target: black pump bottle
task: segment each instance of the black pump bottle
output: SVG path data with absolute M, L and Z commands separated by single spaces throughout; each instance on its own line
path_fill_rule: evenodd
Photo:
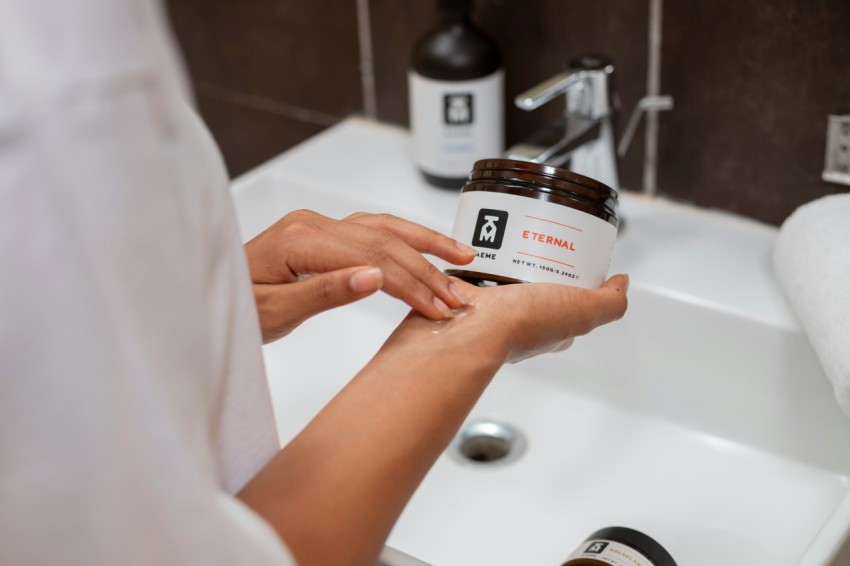
M 436 0 L 442 21 L 418 40 L 413 50 L 412 67 L 408 76 L 410 119 L 414 161 L 428 182 L 433 185 L 460 190 L 476 160 L 488 157 L 498 157 L 504 149 L 504 130 L 503 75 L 498 47 L 495 42 L 472 24 L 470 17 L 474 0 Z

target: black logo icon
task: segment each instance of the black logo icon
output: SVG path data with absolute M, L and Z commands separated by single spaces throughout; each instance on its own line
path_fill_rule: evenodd
M 605 542 L 595 541 L 589 545 L 589 546 L 584 552 L 588 554 L 601 554 L 607 547 L 609 543 Z
M 499 210 L 487 209 L 480 209 L 473 235 L 472 244 L 473 247 L 481 247 L 493 249 L 500 249 L 502 244 L 508 217 L 508 212 Z
M 446 125 L 468 125 L 473 123 L 474 116 L 473 107 L 473 95 L 469 93 L 444 94 L 444 121 Z

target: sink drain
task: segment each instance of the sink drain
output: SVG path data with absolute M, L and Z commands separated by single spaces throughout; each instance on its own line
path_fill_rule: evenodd
M 520 457 L 525 449 L 526 443 L 524 437 L 513 427 L 501 422 L 490 420 L 478 420 L 466 424 L 456 437 L 450 448 L 450 454 L 462 461 L 477 464 L 505 464 L 513 461 Z

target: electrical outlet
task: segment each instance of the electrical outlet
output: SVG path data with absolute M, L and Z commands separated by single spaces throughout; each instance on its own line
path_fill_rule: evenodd
M 822 176 L 822 180 L 846 185 L 850 185 L 850 115 L 839 116 L 829 115 L 828 121 L 825 166 Z

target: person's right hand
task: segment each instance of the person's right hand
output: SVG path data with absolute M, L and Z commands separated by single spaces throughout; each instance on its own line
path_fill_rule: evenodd
M 264 342 L 268 342 L 284 336 L 308 318 L 320 312 L 361 299 L 380 289 L 406 303 L 416 311 L 433 320 L 443 319 L 467 302 L 458 285 L 422 256 L 427 253 L 457 265 L 467 264 L 475 257 L 475 250 L 431 229 L 388 214 L 355 213 L 341 220 L 336 220 L 311 211 L 299 210 L 288 214 L 245 245 Z

